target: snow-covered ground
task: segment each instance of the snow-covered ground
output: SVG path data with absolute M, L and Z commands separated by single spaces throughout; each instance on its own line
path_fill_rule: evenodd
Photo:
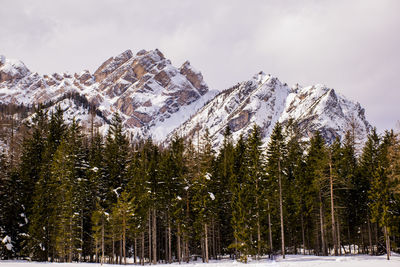
M 165 267 L 169 266 L 178 267 L 176 266 L 185 267 L 230 267 L 234 266 L 253 267 L 277 267 L 281 266 L 290 267 L 311 267 L 315 266 L 328 267 L 389 267 L 400 267 L 400 255 L 392 255 L 391 260 L 387 261 L 385 256 L 368 256 L 364 255 L 350 256 L 342 256 L 336 257 L 332 256 L 326 257 L 308 256 L 292 255 L 288 255 L 285 260 L 279 257 L 273 261 L 268 260 L 252 261 L 247 264 L 243 264 L 235 261 L 229 260 L 211 261 L 207 264 L 200 262 L 194 262 L 187 264 L 180 264 L 176 263 L 170 264 L 160 264 L 156 265 Z M 21 261 L 0 261 L 0 266 L 15 267 L 45 266 L 64 267 L 71 267 L 75 266 L 84 267 L 91 267 L 100 266 L 100 264 L 86 263 L 45 263 Z M 114 265 L 104 264 L 104 266 L 121 266 L 119 265 Z

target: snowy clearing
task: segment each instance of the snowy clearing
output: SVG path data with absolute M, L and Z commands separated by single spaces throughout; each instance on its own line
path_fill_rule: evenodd
M 218 267 L 225 267 L 239 265 L 253 267 L 269 266 L 274 267 L 282 266 L 289 267 L 293 266 L 300 267 L 311 267 L 315 266 L 332 267 L 344 267 L 348 266 L 355 267 L 372 267 L 391 266 L 396 267 L 400 266 L 400 255 L 392 255 L 391 260 L 390 261 L 386 260 L 386 256 L 368 256 L 364 255 L 350 256 L 340 256 L 336 257 L 332 256 L 325 257 L 293 255 L 287 255 L 286 260 L 279 257 L 273 261 L 268 260 L 252 261 L 246 264 L 230 260 L 211 261 L 207 264 L 200 261 L 182 264 L 175 263 L 171 264 L 159 264 L 156 266 L 172 266 L 193 267 L 197 266 Z M 90 263 L 53 263 L 18 261 L 0 261 L 1 266 L 13 267 L 34 266 L 39 266 L 52 265 L 56 267 L 71 267 L 73 266 L 88 267 L 102 266 L 100 264 Z M 104 264 L 105 267 L 110 266 L 122 266 L 118 265 Z

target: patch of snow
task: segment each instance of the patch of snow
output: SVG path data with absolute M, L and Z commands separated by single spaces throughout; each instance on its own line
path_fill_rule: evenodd
M 212 192 L 208 192 L 211 199 L 211 200 L 215 200 L 215 196 Z
M 370 256 L 366 255 L 348 256 L 318 256 L 286 255 L 286 259 L 282 259 L 279 255 L 275 260 L 269 260 L 264 258 L 260 260 L 252 260 L 249 256 L 249 260 L 247 264 L 242 263 L 235 260 L 226 259 L 218 260 L 211 260 L 206 264 L 199 261 L 194 261 L 187 263 L 180 263 L 175 262 L 171 264 L 165 264 L 161 263 L 157 266 L 165 266 L 196 267 L 200 266 L 215 267 L 245 266 L 248 267 L 314 267 L 318 266 L 323 267 L 396 267 L 400 265 L 400 255 L 393 255 L 389 261 L 387 260 L 385 255 L 381 256 Z M 18 260 L 6 260 L 0 261 L 0 265 L 11 267 L 39 266 L 43 266 L 44 262 L 34 262 Z M 99 263 L 55 263 L 46 262 L 45 265 L 61 267 L 69 267 L 73 266 L 88 267 L 96 267 L 102 265 Z M 128 258 L 127 261 L 129 264 L 133 264 L 133 258 Z M 119 265 L 105 264 L 104 266 L 121 266 Z

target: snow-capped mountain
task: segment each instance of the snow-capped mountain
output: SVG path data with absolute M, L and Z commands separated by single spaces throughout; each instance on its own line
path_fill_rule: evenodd
M 0 57 L 0 103 L 9 103 L 31 105 L 39 103 L 52 103 L 53 107 L 59 104 L 66 112 L 67 118 L 75 117 L 78 121 L 87 122 L 90 107 L 95 108 L 97 112 L 96 121 L 105 130 L 114 112 L 119 112 L 122 117 L 124 125 L 135 137 L 152 137 L 158 141 L 164 140 L 165 136 L 196 112 L 207 101 L 216 94 L 209 90 L 201 73 L 195 70 L 187 60 L 180 68 L 174 67 L 171 63 L 158 49 L 151 51 L 141 50 L 135 55 L 129 50 L 107 60 L 92 74 L 88 70 L 72 75 L 67 73 L 47 75 L 41 75 L 32 72 L 20 61 L 7 59 L 3 56 Z
M 207 128 L 211 137 L 217 146 L 222 143 L 224 130 L 229 127 L 232 132 L 233 139 L 237 140 L 241 134 L 247 135 L 256 123 L 261 129 L 261 133 L 264 143 L 267 144 L 274 125 L 278 121 L 286 125 L 290 118 L 297 122 L 305 138 L 318 129 L 328 142 L 332 142 L 337 136 L 343 136 L 350 128 L 352 123 L 357 126 L 358 135 L 365 138 L 371 127 L 364 115 L 364 110 L 361 106 L 339 95 L 332 89 L 319 85 L 302 88 L 298 85 L 292 89 L 275 77 L 260 72 L 251 79 L 240 83 L 227 90 L 223 91 L 188 120 L 175 130 L 171 135 L 176 134 L 193 138 L 197 135 L 203 135 Z
M 158 49 L 151 51 L 141 50 L 135 55 L 129 50 L 107 60 L 92 74 L 88 70 L 74 75 L 68 73 L 47 75 L 42 76 L 29 70 L 22 62 L 0 56 L 0 103 L 9 103 L 29 105 L 45 103 L 50 110 L 59 105 L 65 110 L 65 117 L 69 120 L 75 119 L 83 124 L 94 121 L 105 134 L 114 112 L 120 112 L 124 125 L 132 138 L 151 137 L 158 142 L 166 141 L 175 134 L 191 138 L 202 135 L 208 129 L 217 147 L 221 143 L 226 126 L 233 132 L 233 139 L 237 140 L 240 134 L 248 135 L 255 123 L 260 127 L 263 140 L 267 142 L 277 120 L 284 124 L 292 118 L 297 122 L 305 138 L 318 129 L 329 142 L 337 136 L 343 136 L 346 130 L 355 125 L 358 136 L 365 137 L 371 126 L 365 118 L 364 109 L 357 103 L 353 102 L 338 94 L 334 90 L 322 85 L 303 87 L 297 85 L 291 89 L 277 78 L 261 72 L 251 78 L 217 94 L 216 90 L 210 90 L 205 82 L 201 73 L 193 68 L 188 61 L 178 68 L 173 66 Z M 93 110 L 95 116 L 90 115 Z
M 299 127 L 301 132 L 307 137 L 314 131 L 319 130 L 323 137 L 327 140 L 331 142 L 338 136 L 343 137 L 348 130 L 355 131 L 357 139 L 363 141 L 372 127 L 365 117 L 365 111 L 359 103 L 348 100 L 347 98 L 335 92 L 334 89 L 319 84 L 301 88 L 298 84 L 287 97 L 285 108 L 279 119 L 283 123 L 287 122 L 290 118 L 294 119 Z

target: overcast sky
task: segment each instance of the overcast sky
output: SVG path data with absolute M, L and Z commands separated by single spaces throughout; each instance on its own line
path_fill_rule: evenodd
M 249 1 L 188 0 L 172 1 L 167 0 L 151 1 L 111 0 L 107 1 L 69 0 L 65 1 L 43 0 L 22 1 L 16 0 L 0 0 L 0 54 L 21 60 L 32 70 L 42 74 L 57 72 L 79 72 L 86 68 L 92 72 L 106 59 L 130 48 L 134 53 L 142 49 L 160 49 L 177 67 L 187 60 L 202 73 L 209 87 L 221 90 L 248 79 L 261 70 L 277 77 L 290 85 L 298 83 L 304 86 L 318 83 L 325 84 L 365 107 L 367 119 L 380 130 L 396 127 L 400 114 L 400 1 L 379 0 L 289 1 Z

